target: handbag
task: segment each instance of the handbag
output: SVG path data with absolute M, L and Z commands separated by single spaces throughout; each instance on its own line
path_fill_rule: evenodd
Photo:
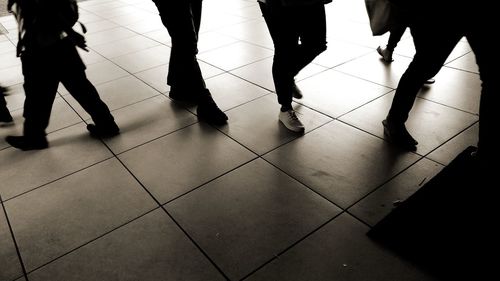
M 365 0 L 366 7 L 368 15 L 370 22 L 370 26 L 373 36 L 382 35 L 389 31 L 397 23 L 396 19 L 398 12 L 391 2 L 388 0 Z

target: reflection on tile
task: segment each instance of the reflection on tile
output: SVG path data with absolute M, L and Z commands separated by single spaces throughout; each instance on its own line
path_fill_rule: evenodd
M 206 80 L 207 88 L 209 88 L 220 109 L 224 111 L 231 108 L 235 107 L 269 93 L 269 92 L 261 88 L 232 75 L 226 73 Z
M 480 73 L 477 65 L 476 62 L 475 56 L 473 52 L 471 52 L 451 62 L 446 64 L 447 67 L 449 67 L 467 71 L 476 73 Z
M 121 56 L 127 54 L 144 50 L 158 45 L 159 43 L 144 36 L 140 35 L 135 35 L 137 36 L 128 37 L 124 39 L 103 44 L 99 44 L 91 47 L 98 53 L 108 58 L 113 58 Z
M 478 140 L 479 127 L 478 123 L 474 124 L 474 125 L 462 132 L 460 134 L 426 156 L 428 158 L 443 164 L 447 165 L 464 150 L 469 146 L 477 146 Z
M 383 218 L 391 212 L 394 207 L 396 202 L 400 202 L 405 200 L 409 197 L 436 175 L 444 167 L 434 162 L 423 158 L 409 168 L 398 175 L 387 183 L 380 187 L 374 192 L 350 208 L 349 212 L 358 218 L 372 226 L 376 224 Z
M 423 87 L 419 94 L 420 97 L 463 110 L 472 113 L 477 114 L 479 111 L 479 103 L 481 91 L 481 82 L 478 74 L 470 73 L 445 67 L 435 76 L 436 82 L 428 86 Z
M 158 210 L 144 216 L 93 242 L 45 266 L 29 275 L 30 280 L 37 281 L 49 280 L 60 281 L 70 280 L 77 281 L 100 280 L 142 280 L 146 281 L 163 280 L 188 280 L 192 281 L 219 280 L 225 280 L 210 263 L 196 248 L 192 243 L 162 210 Z
M 2 181 L 0 188 L 0 193 L 5 200 L 35 188 L 53 181 L 87 167 L 110 157 L 111 154 L 102 143 L 94 139 L 90 138 L 84 124 L 81 123 L 48 135 L 50 149 L 31 151 L 24 152 L 11 147 L 0 151 L 0 177 Z M 18 171 L 24 171 L 21 176 Z
M 405 40 L 400 43 L 396 48 L 394 53 L 400 55 L 407 56 L 405 57 L 413 58 L 415 54 L 415 49 L 414 45 L 413 40 L 409 39 L 411 40 Z M 458 42 L 457 46 L 454 49 L 450 54 L 445 62 L 445 64 L 450 62 L 466 54 L 472 50 L 467 42 Z
M 160 95 L 141 102 L 122 108 L 113 112 L 115 120 L 120 127 L 120 135 L 105 140 L 106 143 L 115 154 L 121 153 L 126 150 L 165 135 L 181 128 L 197 122 L 196 116 L 172 102 L 163 95 Z
M 203 124 L 196 124 L 126 152 L 118 156 L 132 172 L 156 198 L 159 202 L 164 203 L 207 182 L 212 179 L 254 158 L 254 154 L 243 148 L 235 142 L 211 127 Z
M 416 161 L 419 157 L 412 153 L 405 153 L 394 148 L 382 140 L 339 122 L 334 121 L 316 130 L 265 155 L 264 158 L 309 187 L 321 194 L 344 209 L 354 203 L 383 183 Z
M 370 240 L 366 234 L 369 229 L 347 214 L 343 214 L 281 256 L 280 256 L 246 280 L 253 281 L 283 280 L 292 281 L 315 280 L 319 281 L 342 280 L 362 280 L 381 281 L 394 280 L 417 281 L 437 281 L 437 279 L 426 273 Z
M 406 124 L 407 129 L 419 143 L 417 146 L 417 153 L 424 155 L 441 145 L 478 120 L 478 116 L 467 113 L 429 101 L 423 99 L 417 98 Z M 391 93 L 380 98 L 340 118 L 342 121 L 382 138 L 383 136 L 383 127 L 380 121 L 384 120 L 390 107 L 394 95 Z
M 174 218 L 227 275 L 232 280 L 239 280 L 253 270 L 285 249 L 289 245 L 299 240 L 319 226 L 340 213 L 340 209 L 311 191 L 282 172 L 262 160 L 258 159 L 226 175 L 167 205 L 167 209 Z
M 243 42 L 239 42 L 210 51 L 205 52 L 199 55 L 198 58 L 203 61 L 225 70 L 229 70 L 237 68 L 257 61 L 271 56 L 273 55 L 273 51 L 267 49 Z
M 388 92 L 390 89 L 376 84 L 361 80 L 351 76 L 333 70 L 329 70 L 303 80 L 298 83 L 305 97 L 297 102 L 317 110 L 332 117 L 338 117 Z
M 322 66 L 331 68 L 347 62 L 362 56 L 371 52 L 373 52 L 373 49 L 353 44 L 346 43 L 338 40 L 329 40 L 327 50 L 318 56 L 313 62 L 318 64 Z
M 146 49 L 140 51 L 117 57 L 112 58 L 111 60 L 118 65 L 130 73 L 134 73 L 155 67 L 165 64 L 169 62 L 170 54 L 170 48 L 163 45 L 158 46 Z
M 0 206 L 0 280 L 13 280 L 18 277 L 23 275 L 22 269 L 19 260 L 12 237 L 11 233 L 6 220 L 2 206 Z
M 302 135 L 292 132 L 282 125 L 278 119 L 280 107 L 275 94 L 270 94 L 263 97 L 226 112 L 229 118 L 228 122 L 228 126 L 221 128 L 223 132 L 258 154 L 261 155 L 277 147 L 294 139 L 302 137 Z M 332 119 L 300 105 L 295 105 L 294 109 L 296 110 L 298 116 L 305 126 L 306 133 L 311 131 L 324 124 L 331 121 Z
M 49 184 L 41 188 L 8 201 L 5 205 L 10 218 L 11 223 L 27 272 L 32 270 L 123 224 L 155 208 L 156 204 L 151 198 L 120 163 L 115 159 L 111 159 Z
M 400 77 L 406 70 L 411 60 L 401 56 L 394 56 L 394 60 L 391 64 L 386 63 L 382 60 L 377 52 L 374 52 L 370 54 L 351 61 L 335 68 L 337 70 L 374 83 L 395 89 L 399 82 Z

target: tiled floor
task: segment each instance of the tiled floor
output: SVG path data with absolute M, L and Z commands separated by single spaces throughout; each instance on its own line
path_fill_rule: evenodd
M 329 49 L 299 74 L 298 83 L 306 96 L 294 104 L 307 128 L 304 137 L 292 134 L 277 122 L 278 106 L 271 77 L 272 43 L 255 0 L 205 0 L 201 34 L 199 60 L 208 85 L 220 106 L 230 118 L 227 126 L 217 128 L 198 122 L 193 108 L 186 108 L 169 100 L 165 77 L 169 60 L 170 39 L 157 14 L 156 8 L 151 0 L 90 0 L 80 3 L 81 19 L 88 27 L 87 38 L 91 51 L 82 55 L 88 67 L 88 76 L 112 110 L 122 130 L 121 136 L 102 141 L 90 138 L 85 128 L 89 117 L 61 85 L 54 107 L 49 131 L 50 150 L 23 152 L 8 146 L 3 137 L 22 131 L 23 80 L 19 60 L 15 58 L 16 24 L 12 16 L 0 17 L 0 24 L 10 32 L 0 36 L 0 84 L 11 87 L 8 105 L 15 119 L 15 126 L 0 128 L 0 280 L 205 280 L 312 280 L 436 280 L 432 275 L 370 240 L 365 233 L 393 208 L 393 202 L 407 198 L 466 147 L 476 143 L 480 84 L 473 55 L 466 41 L 461 41 L 432 85 L 422 90 L 412 112 L 408 127 L 420 143 L 416 153 L 403 152 L 384 141 L 381 121 L 387 112 L 400 76 L 406 68 L 415 50 L 408 32 L 397 49 L 393 64 L 384 64 L 374 49 L 388 37 L 373 37 L 369 29 L 363 0 L 336 0 L 327 6 Z

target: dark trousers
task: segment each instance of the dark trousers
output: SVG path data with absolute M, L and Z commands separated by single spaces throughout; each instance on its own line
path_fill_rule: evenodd
M 401 26 L 396 26 L 392 28 L 391 27 L 390 34 L 387 45 L 387 49 L 391 50 L 392 52 L 396 47 L 397 45 L 400 41 L 407 27 L 406 25 L 399 25 Z
M 172 44 L 167 80 L 167 84 L 174 88 L 191 91 L 192 93 L 201 94 L 206 87 L 196 56 L 198 52 L 197 46 L 202 10 L 202 0 L 153 0 L 157 7 L 163 24 L 167 29 L 171 38 Z
M 24 107 L 24 135 L 37 138 L 40 137 L 45 137 L 45 130 L 49 123 L 52 106 L 56 95 L 59 82 L 61 82 L 69 92 L 75 99 L 92 118 L 95 124 L 105 126 L 111 123 L 114 123 L 114 119 L 105 103 L 100 98 L 96 89 L 87 78 L 85 72 L 85 66 L 80 57 L 74 45 L 66 39 L 59 42 L 54 46 L 33 52 L 29 52 L 23 53 L 21 57 L 24 80 L 24 88 L 26 96 Z
M 461 20 L 456 22 L 450 21 L 436 25 L 432 25 L 427 22 L 415 22 L 410 24 L 410 28 L 416 49 L 416 53 L 412 61 L 400 80 L 387 118 L 396 124 L 404 124 L 407 120 L 417 94 L 427 78 L 432 77 L 438 73 L 447 58 L 462 37 L 466 37 L 475 55 L 476 62 L 479 67 L 480 77 L 482 84 L 480 107 L 479 141 L 478 146 L 483 155 L 499 154 L 494 146 L 494 137 L 496 114 L 494 114 L 495 109 L 499 104 L 499 85 L 494 68 L 499 65 L 495 45 L 491 41 L 493 34 L 487 31 L 492 25 L 478 16 L 477 20 L 465 23 Z M 465 15 L 462 19 L 469 18 Z
M 285 107 L 291 107 L 292 101 L 292 91 L 294 83 L 294 77 L 317 56 L 327 48 L 326 35 L 326 22 L 324 4 L 319 4 L 300 7 L 285 7 L 268 4 L 264 4 L 259 2 L 262 13 L 267 25 L 274 44 L 274 57 L 272 69 L 274 82 L 279 103 Z

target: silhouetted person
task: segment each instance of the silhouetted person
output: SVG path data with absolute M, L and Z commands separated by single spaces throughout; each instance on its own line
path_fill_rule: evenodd
M 493 8 L 491 2 L 483 0 L 471 2 L 461 0 L 453 1 L 449 0 L 433 1 L 428 0 L 420 1 L 392 0 L 394 3 L 406 11 L 410 20 L 409 25 L 415 45 L 416 53 L 408 68 L 402 76 L 398 85 L 389 113 L 383 122 L 385 133 L 391 141 L 411 150 L 416 150 L 417 141 L 408 133 L 405 124 L 417 94 L 426 79 L 435 75 L 441 68 L 449 55 L 462 37 L 466 37 L 474 53 L 479 70 L 482 85 L 479 115 L 479 133 L 478 156 L 484 166 L 494 167 L 493 160 L 498 161 L 498 149 L 495 143 L 494 131 L 498 129 L 497 119 L 495 111 L 498 106 L 499 95 L 497 71 L 498 63 L 497 45 L 492 43 L 493 34 Z
M 221 125 L 225 124 L 228 118 L 224 112 L 219 109 L 212 97 L 210 92 L 206 87 L 196 56 L 198 52 L 197 44 L 201 18 L 202 8 L 202 0 L 153 0 L 157 7 L 162 21 L 164 25 L 167 29 L 171 38 L 171 50 L 167 83 L 170 87 L 169 95 L 173 100 L 197 104 L 197 114 L 199 119 L 206 121 L 215 125 Z
M 394 51 L 397 45 L 401 40 L 402 36 L 403 36 L 405 31 L 406 31 L 407 25 L 403 24 L 402 24 L 394 26 L 391 30 L 390 29 L 388 42 L 386 46 L 387 47 L 380 47 L 382 46 L 377 47 L 377 51 L 385 62 L 390 63 L 394 61 L 393 56 Z M 427 84 L 433 84 L 435 81 L 435 79 L 431 78 L 426 80 L 424 83 Z
M 304 126 L 297 116 L 292 106 L 292 98 L 302 98 L 302 93 L 297 87 L 294 80 L 295 76 L 317 56 L 327 49 L 326 32 L 325 4 L 332 0 L 258 0 L 261 10 L 274 44 L 274 57 L 272 71 L 278 101 L 281 106 L 279 115 L 279 119 L 285 127 L 292 131 L 302 133 L 304 132 Z
M 8 90 L 0 85 L 0 123 L 8 123 L 13 121 L 12 117 L 7 107 L 6 101 L 4 95 L 7 91 Z
M 48 126 L 52 107 L 57 91 L 59 82 L 61 82 L 78 103 L 89 113 L 95 124 L 88 124 L 87 128 L 93 137 L 105 137 L 114 136 L 120 132 L 107 106 L 100 98 L 96 89 L 87 78 L 85 72 L 85 66 L 78 53 L 75 44 L 85 49 L 85 43 L 83 37 L 72 30 L 73 23 L 68 23 L 66 16 L 72 4 L 76 5 L 76 0 L 40 0 L 36 1 L 16 0 L 11 0 L 8 7 L 15 15 L 18 22 L 19 36 L 17 50 L 21 59 L 24 78 L 24 88 L 26 96 L 23 115 L 25 119 L 23 136 L 7 136 L 6 141 L 12 146 L 23 150 L 42 149 L 48 147 L 45 130 Z

